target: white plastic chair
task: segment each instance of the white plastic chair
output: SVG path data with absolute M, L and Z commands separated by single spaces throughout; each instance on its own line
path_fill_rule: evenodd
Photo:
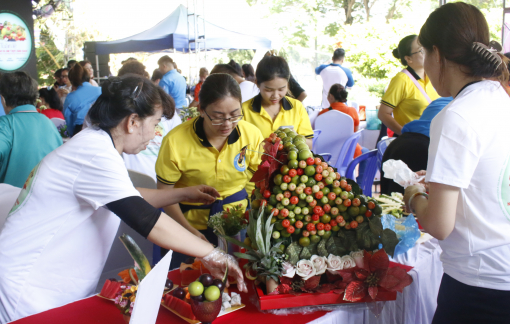
M 0 183 L 0 229 L 1 229 L 7 217 L 15 202 L 19 195 L 21 188 L 15 187 L 11 185 L 3 183 Z
M 64 119 L 58 118 L 51 118 L 50 120 L 52 121 L 57 128 L 62 125 L 66 123 Z
M 353 134 L 354 124 L 352 117 L 336 110 L 332 110 L 319 116 L 315 121 L 316 128 L 322 131 L 320 135 L 317 139 L 312 150 L 317 154 L 330 153 L 332 158 L 327 162 L 331 165 L 336 165 L 337 160 L 343 144 L 347 138 L 348 138 Z
M 131 268 L 135 265 L 133 260 L 122 243 L 118 238 L 124 233 L 130 235 L 139 246 L 144 254 L 148 259 L 151 265 L 153 262 L 153 244 L 139 234 L 125 223 L 121 222 L 112 246 L 96 289 L 96 293 L 100 291 L 106 279 L 111 278 L 117 278 L 119 272 L 128 268 Z M 145 174 L 132 170 L 128 170 L 129 175 L 132 182 L 135 187 L 152 189 L 156 189 L 156 183 L 153 178 Z

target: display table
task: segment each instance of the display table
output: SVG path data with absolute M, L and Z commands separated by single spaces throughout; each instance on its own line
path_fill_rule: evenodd
M 397 300 L 386 302 L 381 314 L 377 317 L 368 309 L 352 307 L 345 307 L 328 313 L 323 311 L 306 314 L 299 314 L 280 316 L 259 312 L 256 305 L 255 293 L 251 282 L 248 283 L 249 293 L 241 293 L 242 301 L 247 307 L 223 316 L 214 321 L 215 324 L 230 323 L 312 323 L 316 324 L 335 323 L 362 323 L 375 324 L 384 323 L 393 324 L 406 323 L 419 324 L 431 323 L 436 306 L 436 299 L 443 271 L 439 256 L 441 252 L 436 239 L 428 242 L 417 245 L 406 253 L 396 257 L 393 261 L 414 267 L 409 273 L 413 278 L 413 283 L 404 289 L 404 294 L 397 294 Z M 76 324 L 95 323 L 124 324 L 123 319 L 113 302 L 94 296 L 70 304 L 12 322 L 18 324 L 38 324 L 71 323 Z M 161 308 L 157 320 L 157 324 L 172 323 L 186 324 L 187 323 L 166 309 Z M 180 274 L 177 269 L 171 272 L 171 277 L 176 283 L 180 283 Z

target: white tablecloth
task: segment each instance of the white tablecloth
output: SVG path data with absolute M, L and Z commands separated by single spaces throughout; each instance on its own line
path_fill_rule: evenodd
M 443 272 L 442 264 L 440 260 L 440 256 L 441 250 L 436 239 L 432 240 L 422 244 L 417 245 L 406 253 L 396 257 L 393 261 L 414 267 L 409 273 L 413 279 L 413 283 L 409 286 L 405 288 L 403 293 L 397 293 L 397 300 L 385 302 L 381 315 L 377 317 L 368 309 L 362 309 L 350 308 L 335 310 L 322 317 L 310 322 L 314 324 L 327 324 L 331 323 L 338 324 L 342 323 L 391 324 L 427 324 L 431 323 L 437 304 L 437 295 Z

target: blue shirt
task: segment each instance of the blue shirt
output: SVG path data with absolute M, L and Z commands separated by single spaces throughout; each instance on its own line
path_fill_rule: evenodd
M 73 136 L 74 132 L 75 125 L 82 125 L 85 117 L 87 115 L 88 111 L 92 105 L 101 94 L 101 88 L 93 86 L 88 82 L 85 82 L 74 91 L 68 94 L 65 100 L 64 105 L 64 115 L 70 136 Z
M 346 73 L 348 80 L 346 87 L 353 87 L 355 83 L 351 72 L 350 69 L 344 67 L 339 64 L 332 63 L 330 64 L 324 64 L 320 66 L 315 69 L 315 73 L 318 75 L 320 74 L 322 70 L 329 66 L 337 66 L 339 67 Z
M 173 69 L 165 74 L 160 81 L 158 85 L 174 99 L 176 108 L 180 109 L 188 106 L 186 99 L 186 82 L 183 76 L 176 71 L 178 70 Z
M 0 117 L 0 183 L 6 183 L 17 187 L 22 188 L 32 169 L 49 153 L 63 144 L 62 139 L 53 122 L 43 114 L 38 113 L 35 107 L 31 105 L 23 105 L 17 107 L 10 111 L 8 115 Z
M 441 97 L 431 102 L 423 112 L 421 117 L 417 120 L 412 121 L 406 124 L 402 129 L 401 133 L 410 132 L 419 133 L 429 137 L 430 127 L 431 122 L 434 117 L 447 105 L 454 99 L 451 97 Z
M 2 104 L 1 99 L 0 100 L 0 116 L 4 116 L 5 114 L 4 108 Z

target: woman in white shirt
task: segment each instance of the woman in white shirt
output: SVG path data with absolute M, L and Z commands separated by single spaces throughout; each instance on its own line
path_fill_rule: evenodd
M 126 76 L 122 78 L 111 78 L 102 85 L 102 94 L 90 110 L 89 115 L 92 125 L 75 136 L 69 142 L 47 155 L 32 171 L 0 232 L 0 323 L 11 321 L 66 304 L 93 294 L 117 231 L 121 219 L 150 241 L 162 247 L 197 257 L 217 276 L 221 274 L 225 261 L 236 275 L 239 289 L 246 290 L 242 273 L 234 259 L 188 231 L 157 208 L 186 201 L 210 204 L 220 195 L 215 189 L 207 186 L 198 186 L 179 189 L 157 190 L 134 188 L 121 157 L 122 153 L 135 154 L 145 149 L 155 135 L 155 129 L 163 115 L 171 118 L 175 108 L 172 100 L 148 80 L 138 76 Z
M 461 2 L 447 4 L 435 10 L 428 18 L 420 33 L 419 42 L 425 50 L 425 70 L 437 92 L 443 97 L 453 96 L 454 100 L 443 109 L 432 121 L 430 132 L 430 143 L 426 181 L 429 193 L 427 198 L 424 186 L 411 186 L 406 189 L 405 200 L 426 231 L 440 240 L 444 273 L 437 299 L 438 306 L 432 323 L 508 323 L 510 319 L 510 226 L 510 129 L 507 124 L 510 119 L 510 98 L 506 89 L 508 82 L 508 69 L 502 55 L 488 48 L 490 37 L 488 26 L 483 14 L 475 7 Z

